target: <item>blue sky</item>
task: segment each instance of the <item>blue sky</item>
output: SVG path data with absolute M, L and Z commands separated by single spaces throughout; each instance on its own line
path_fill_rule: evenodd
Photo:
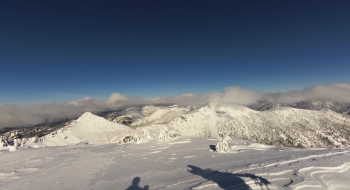
M 185 93 L 203 94 L 215 91 L 221 91 L 228 86 L 239 86 L 243 88 L 267 92 L 297 90 L 320 83 L 349 82 L 350 60 L 350 1 L 325 1 L 321 0 L 301 1 L 178 1 L 36 1 L 9 1 L 1 0 L 0 8 L 0 104 L 12 103 L 21 104 L 54 101 L 68 101 L 88 96 L 104 100 L 115 91 L 128 96 L 154 97 L 161 96 L 173 96 Z

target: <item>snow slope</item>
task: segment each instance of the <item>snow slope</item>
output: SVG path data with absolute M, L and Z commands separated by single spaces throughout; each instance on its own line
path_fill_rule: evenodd
M 190 108 L 180 107 L 176 105 L 168 106 L 158 106 L 148 105 L 150 106 L 145 106 L 141 108 L 137 108 L 133 107 L 120 111 L 112 112 L 104 116 L 108 120 L 113 122 L 118 123 L 124 124 L 136 127 L 137 126 L 144 126 L 154 124 L 161 124 L 166 123 L 187 112 L 191 109 Z
M 297 109 L 288 107 L 280 107 L 266 111 L 256 111 L 244 106 L 236 105 L 222 105 L 215 103 L 211 103 L 189 113 L 182 115 L 169 123 L 168 126 L 177 130 L 184 136 L 200 136 L 215 137 L 228 135 L 235 137 L 271 145 L 298 147 L 338 147 L 350 145 L 350 117 L 328 110 L 322 110 L 318 111 L 312 110 Z
M 179 190 L 195 189 L 206 190 L 229 189 L 252 189 L 257 190 L 268 189 L 272 190 L 279 189 L 347 189 L 350 185 L 350 148 L 324 149 L 303 149 L 285 148 L 263 145 L 235 138 L 229 145 L 233 153 L 217 153 L 209 149 L 217 143 L 218 139 L 199 137 L 179 137 L 166 142 L 150 141 L 139 144 L 135 143 L 123 144 L 85 145 L 46 147 L 37 149 L 21 147 L 19 151 L 10 153 L 5 151 L 0 154 L 0 189 L 22 190 L 27 189 L 82 189 L 86 190 L 93 189 L 120 189 Z
M 152 107 L 148 106 L 147 106 L 143 108 L 144 115 L 146 115 L 142 118 L 137 120 L 130 125 L 133 126 L 142 126 L 154 124 L 162 124 L 167 123 L 187 112 L 191 109 L 187 108 L 183 108 L 176 106 L 171 106 L 163 108 L 159 107 L 157 108 L 153 106 Z M 151 107 L 153 112 L 149 111 Z M 156 111 L 153 110 L 157 109 L 156 110 Z
M 75 121 L 68 125 L 58 130 L 43 137 L 39 141 L 38 145 L 52 146 L 65 145 L 69 145 L 76 144 L 82 142 L 87 142 L 91 144 L 102 144 L 114 142 L 118 142 L 123 136 L 131 134 L 137 134 L 136 130 L 130 128 L 126 126 L 116 123 L 111 122 L 101 117 L 95 115 L 89 112 L 86 112 L 80 117 Z
M 118 123 L 123 123 L 129 124 L 133 122 L 133 121 L 141 118 L 144 117 L 143 109 L 142 108 L 138 108 L 132 107 L 119 112 L 113 112 L 105 116 L 106 119 L 113 122 Z

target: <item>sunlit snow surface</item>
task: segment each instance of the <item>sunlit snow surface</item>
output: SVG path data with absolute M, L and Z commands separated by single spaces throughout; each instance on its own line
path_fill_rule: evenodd
M 211 150 L 219 140 L 214 138 L 192 137 L 180 137 L 164 142 L 158 142 L 154 140 L 139 143 L 119 144 L 114 143 L 102 145 L 89 145 L 81 144 L 70 146 L 45 147 L 41 148 L 20 147 L 19 151 L 13 152 L 3 151 L 0 155 L 0 189 L 112 189 L 116 190 L 131 189 L 199 189 L 203 190 L 208 189 L 283 189 L 349 189 L 350 183 L 350 148 L 330 149 L 298 149 L 267 146 L 238 139 L 234 139 L 230 144 L 231 153 L 216 153 Z

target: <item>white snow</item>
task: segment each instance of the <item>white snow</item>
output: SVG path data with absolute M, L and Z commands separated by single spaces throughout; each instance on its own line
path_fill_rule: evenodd
M 297 109 L 288 107 L 282 107 L 262 112 L 253 110 L 243 106 L 226 104 L 222 105 L 215 103 L 211 103 L 191 112 L 184 114 L 169 122 L 168 126 L 178 131 L 182 136 L 197 136 L 216 137 L 228 135 L 266 144 L 273 144 L 283 146 L 306 147 L 327 147 L 334 146 L 338 147 L 350 145 L 349 139 L 350 131 L 350 117 L 328 110 L 322 110 L 318 111 Z
M 54 132 L 39 138 L 23 139 L 13 139 L 13 146 L 3 147 L 0 156 L 0 189 L 157 189 L 161 190 L 168 189 L 260 189 L 347 189 L 350 185 L 350 149 L 346 135 L 350 121 L 349 117 L 327 110 L 315 111 L 281 107 L 262 112 L 236 105 L 221 105 L 213 103 L 193 110 L 172 106 L 164 108 L 149 106 L 139 109 L 130 109 L 125 112 L 137 119 L 136 128 L 112 122 L 88 112 L 66 126 Z M 260 144 L 263 140 L 275 143 L 281 141 L 281 145 L 291 140 L 306 147 L 324 146 L 319 138 L 325 139 L 341 148 L 310 148 L 300 149 Z M 228 136 L 220 141 L 219 136 Z M 237 136 L 230 141 L 229 136 Z
M 71 145 L 79 143 L 84 142 L 91 144 L 99 144 L 112 143 L 119 142 L 121 138 L 127 135 L 133 135 L 137 134 L 137 131 L 126 126 L 116 123 L 111 122 L 103 118 L 90 113 L 91 112 L 86 112 L 80 117 L 78 119 L 67 126 L 59 130 L 45 136 L 41 138 L 41 143 L 28 143 L 25 145 L 29 146 L 39 144 L 46 146 L 54 146 Z
M 19 147 L 20 151 L 12 152 L 4 151 L 0 156 L 0 189 L 126 189 L 130 187 L 136 187 L 154 189 L 199 189 L 203 190 L 228 189 L 271 189 L 347 189 L 350 184 L 349 180 L 350 172 L 350 147 L 333 149 L 298 149 L 269 146 L 259 146 L 255 143 L 239 139 L 233 139 L 229 146 L 235 153 L 222 154 L 210 151 L 210 145 L 215 145 L 219 139 L 200 137 L 176 137 L 170 141 L 160 142 L 153 140 L 139 144 L 135 143 L 123 144 L 85 145 L 46 147 L 38 149 Z M 133 181 L 138 183 L 131 186 Z
M 226 153 L 230 153 L 231 151 L 228 145 L 231 140 L 232 139 L 228 136 L 227 136 L 220 138 L 220 141 L 216 144 L 215 149 L 216 152 Z
M 149 106 L 145 106 L 142 110 L 144 117 L 141 118 L 137 120 L 130 125 L 134 126 L 138 126 L 142 125 L 143 126 L 153 124 L 160 124 L 167 123 L 171 121 L 181 115 L 189 111 L 189 108 L 183 108 L 173 105 L 175 106 L 165 107 L 166 108 L 161 107 Z

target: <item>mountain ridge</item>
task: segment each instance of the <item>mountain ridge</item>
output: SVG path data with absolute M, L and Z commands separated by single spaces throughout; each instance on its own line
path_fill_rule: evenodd
M 211 136 L 215 137 L 228 135 L 234 137 L 270 145 L 298 147 L 339 147 L 349 145 L 350 135 L 350 117 L 328 110 L 305 110 L 286 107 L 282 107 L 264 111 L 258 111 L 250 109 L 248 107 L 233 105 L 233 107 L 227 104 L 223 106 L 219 104 L 209 104 L 192 113 L 176 119 L 169 123 L 170 126 L 179 131 L 181 135 L 187 136 Z M 239 111 L 233 108 L 239 108 Z
M 304 109 L 281 105 L 276 105 L 268 109 L 261 111 L 240 105 L 232 104 L 209 103 L 197 108 L 176 106 L 145 106 L 141 108 L 130 108 L 113 112 L 109 112 L 103 117 L 87 112 L 83 114 L 75 120 L 69 121 L 63 126 L 61 126 L 45 133 L 35 133 L 35 136 L 26 136 L 17 131 L 11 131 L 0 136 L 4 144 L 13 144 L 14 139 L 28 139 L 25 141 L 32 141 L 39 138 L 47 145 L 65 145 L 74 144 L 85 141 L 92 143 L 104 143 L 119 142 L 121 138 L 127 135 L 131 135 L 142 136 L 142 129 L 149 130 L 151 136 L 157 138 L 160 129 L 165 126 L 175 130 L 183 136 L 197 136 L 216 137 L 229 136 L 269 145 L 297 147 L 340 147 L 350 145 L 350 117 L 343 113 L 338 113 L 329 109 L 318 106 L 323 104 L 317 102 L 313 104 L 315 110 Z M 117 120 L 120 117 L 132 118 L 128 124 L 124 124 Z M 336 108 L 343 108 L 338 110 L 344 110 L 347 104 L 341 104 Z M 334 102 L 325 104 L 334 109 Z M 311 105 L 302 103 L 298 105 Z
M 328 109 L 336 112 L 345 114 L 350 115 L 350 103 L 347 103 L 339 101 L 321 101 L 311 100 L 309 101 L 303 101 L 295 103 L 285 104 L 277 104 L 263 103 L 259 103 L 249 106 L 252 109 L 259 111 L 264 111 L 278 107 L 290 107 L 299 109 L 314 110 Z

